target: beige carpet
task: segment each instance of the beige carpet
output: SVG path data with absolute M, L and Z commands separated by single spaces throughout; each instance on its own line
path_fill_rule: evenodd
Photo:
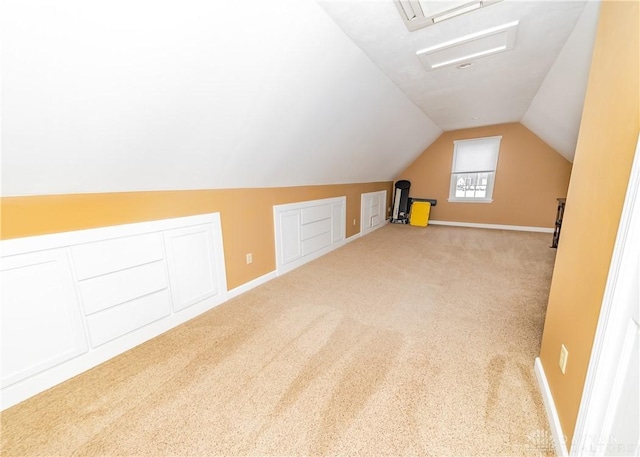
M 458 455 L 544 455 L 553 451 L 532 366 L 538 352 L 555 252 L 549 246 L 552 235 L 434 226 L 420 228 L 390 224 L 338 250 L 247 293 L 123 355 L 2 413 L 2 455 L 155 455 Z

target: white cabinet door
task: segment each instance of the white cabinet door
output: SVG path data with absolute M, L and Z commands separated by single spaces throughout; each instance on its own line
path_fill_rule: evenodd
M 64 249 L 52 250 L 1 258 L 0 282 L 2 303 L 2 387 L 5 387 L 79 355 L 88 350 L 81 312 L 67 255 Z
M 280 260 L 279 264 L 284 265 L 298 259 L 302 256 L 302 243 L 301 222 L 301 210 L 295 210 L 285 211 L 278 214 L 276 234 L 278 238 L 278 245 L 280 248 L 279 256 Z
M 361 235 L 363 236 L 383 225 L 386 219 L 385 215 L 386 199 L 386 191 L 376 191 L 378 192 L 373 192 L 361 194 Z
M 218 275 L 216 264 L 213 230 L 210 224 L 172 230 L 164 233 L 165 247 L 169 270 L 169 279 L 174 311 L 179 311 L 215 295 L 219 292 Z

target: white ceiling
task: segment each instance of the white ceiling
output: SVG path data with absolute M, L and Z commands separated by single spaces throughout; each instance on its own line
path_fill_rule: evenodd
M 396 7 L 391 0 L 316 0 L 336 23 L 411 100 L 443 131 L 520 121 L 568 159 L 572 160 L 577 139 L 597 22 L 599 3 L 582 1 L 526 1 L 506 0 L 413 32 L 408 31 Z M 517 20 L 518 24 L 515 48 L 507 52 L 471 60 L 474 65 L 464 70 L 449 66 L 427 71 L 416 55 L 416 51 Z M 459 1 L 450 2 L 438 1 L 439 6 L 448 3 L 459 5 Z
M 508 1 L 409 34 L 391 0 L 246 0 L 239 2 L 200 0 L 112 0 L 106 3 L 81 0 L 5 0 L 2 5 L 1 195 L 7 196 L 98 192 L 288 186 L 393 180 L 445 130 L 519 120 L 563 155 L 571 159 L 578 133 L 598 7 L 590 2 Z M 462 71 L 450 66 L 427 72 L 415 55 L 416 50 L 515 19 L 520 21 L 514 50 L 478 60 L 472 68 Z
M 4 0 L 2 7 L 2 116 L 1 192 L 3 196 L 127 191 L 269 187 L 381 181 L 391 180 L 440 135 L 441 130 L 397 88 L 312 0 L 258 0 L 228 1 L 194 0 L 113 0 L 106 2 L 79 0 Z

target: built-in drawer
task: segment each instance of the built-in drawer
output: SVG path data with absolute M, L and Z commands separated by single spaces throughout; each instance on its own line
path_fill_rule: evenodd
M 331 219 L 332 215 L 332 206 L 330 203 L 317 206 L 302 208 L 301 213 L 301 222 L 303 225 L 324 219 Z
M 150 233 L 107 240 L 78 245 L 71 248 L 72 255 L 76 271 L 77 279 L 82 280 L 140 265 L 163 259 L 162 236 L 157 233 Z
M 303 241 L 317 236 L 326 233 L 331 232 L 332 226 L 332 219 L 325 219 L 310 223 L 301 226 L 301 238 Z
M 155 292 L 167 288 L 167 277 L 165 261 L 158 261 L 126 269 L 80 281 L 79 286 L 85 313 L 88 315 Z
M 332 241 L 331 238 L 331 233 L 327 232 L 318 236 L 302 241 L 302 255 L 304 256 L 330 245 Z
M 86 317 L 89 335 L 92 347 L 96 347 L 167 316 L 171 313 L 171 304 L 168 288 L 164 290 L 103 310 Z

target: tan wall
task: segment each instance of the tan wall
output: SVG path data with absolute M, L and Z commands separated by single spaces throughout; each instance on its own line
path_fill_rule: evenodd
M 556 406 L 562 427 L 570 445 L 573 435 L 602 300 L 640 125 L 640 44 L 640 11 L 638 2 L 605 1 L 602 5 L 581 126 L 568 194 L 566 212 L 552 282 L 540 356 Z M 569 351 L 566 374 L 562 374 L 558 366 L 560 347 L 563 342 Z
M 445 132 L 410 165 L 398 178 L 411 180 L 410 196 L 438 199 L 437 206 L 433 208 L 430 216 L 433 220 L 540 227 L 554 227 L 558 198 L 566 196 L 572 164 L 520 123 L 512 123 L 484 127 Z M 492 203 L 448 203 L 453 153 L 453 140 L 502 135 Z
M 360 203 L 361 193 L 382 190 L 387 190 L 388 201 L 391 197 L 392 182 L 279 188 L 203 190 L 61 195 L 1 198 L 1 238 L 6 239 L 162 219 L 214 212 L 221 212 L 228 289 L 231 289 L 275 270 L 275 255 L 273 205 L 341 196 L 347 196 L 346 219 L 346 237 L 358 234 L 360 227 Z M 253 255 L 253 263 L 246 266 L 246 255 L 250 251 Z

